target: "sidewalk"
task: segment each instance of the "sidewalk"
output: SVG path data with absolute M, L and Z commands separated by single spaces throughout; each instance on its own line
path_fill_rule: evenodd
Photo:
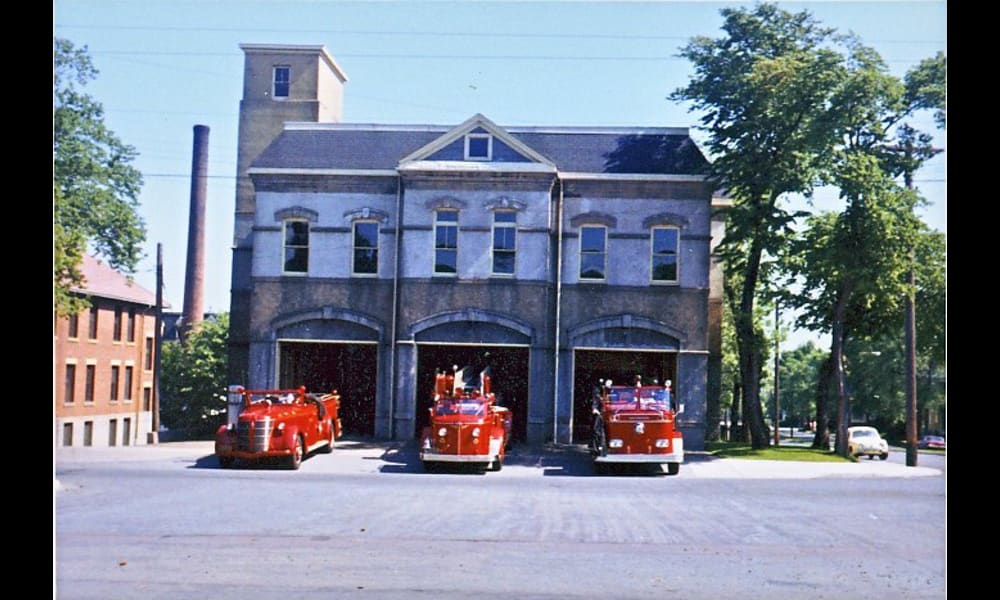
M 943 475 L 940 469 L 928 467 L 910 467 L 889 461 L 825 462 L 778 461 L 729 458 L 717 458 L 705 452 L 687 452 L 678 477 L 704 479 L 789 479 L 894 477 L 905 478 Z M 212 441 L 167 442 L 156 445 L 103 448 L 89 447 L 56 448 L 54 465 L 58 470 L 82 464 L 110 463 L 136 465 L 149 462 L 157 468 L 217 468 Z M 415 442 L 348 440 L 338 440 L 333 454 L 311 456 L 303 465 L 303 470 L 321 473 L 393 473 L 422 471 Z M 540 446 L 515 445 L 505 458 L 503 471 L 493 476 L 530 477 L 548 471 L 557 470 L 569 476 L 590 476 L 593 471 L 589 455 L 583 446 L 549 445 Z

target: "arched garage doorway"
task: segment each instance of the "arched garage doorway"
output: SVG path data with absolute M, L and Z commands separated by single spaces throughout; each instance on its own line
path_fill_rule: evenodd
M 584 350 L 574 350 L 574 399 L 572 435 L 574 442 L 579 443 L 591 438 L 591 405 L 594 386 L 610 378 L 617 385 L 633 383 L 637 374 L 641 375 L 644 383 L 651 384 L 655 380 L 661 383 L 668 379 L 676 383 L 676 352 L 640 350 L 616 350 L 606 349 Z
M 337 389 L 341 396 L 339 415 L 345 433 L 372 437 L 375 432 L 375 418 L 377 367 L 377 343 L 366 343 L 279 341 L 279 386 L 283 388 L 297 387 L 303 385 L 311 392 L 327 392 Z
M 432 404 L 435 375 L 438 370 L 450 371 L 455 366 L 471 366 L 478 372 L 488 366 L 492 367 L 492 388 L 500 404 L 511 410 L 512 422 L 512 438 L 516 441 L 526 440 L 528 412 L 529 368 L 529 347 L 438 344 L 423 343 L 417 345 L 417 367 L 415 435 L 419 438 L 422 430 L 428 423 L 428 410 Z

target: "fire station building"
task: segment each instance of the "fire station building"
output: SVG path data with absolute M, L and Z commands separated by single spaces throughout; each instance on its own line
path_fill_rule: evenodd
M 502 126 L 477 113 L 458 125 L 342 124 L 343 87 L 348 78 L 323 46 L 241 45 L 245 55 L 243 98 L 241 102 L 231 310 L 230 383 L 257 388 L 306 386 L 313 391 L 339 390 L 345 431 L 385 439 L 412 439 L 425 422 L 436 370 L 468 365 L 493 368 L 494 390 L 513 414 L 515 439 L 532 442 L 582 442 L 589 438 L 591 390 L 600 381 L 671 380 L 687 449 L 703 448 L 706 398 L 717 391 L 720 360 L 721 279 L 711 251 L 723 232 L 704 173 L 708 163 L 684 128 Z

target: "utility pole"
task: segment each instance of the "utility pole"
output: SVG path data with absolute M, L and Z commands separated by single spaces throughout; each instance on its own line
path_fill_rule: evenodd
M 149 434 L 148 438 L 149 443 L 157 444 L 160 425 L 160 413 L 159 409 L 162 337 L 163 279 L 162 244 L 157 242 L 156 285 L 155 328 L 154 337 L 154 362 L 153 381 L 152 404 L 151 408 L 152 416 L 152 430 Z
M 775 446 L 779 446 L 780 428 L 780 416 L 779 379 L 780 351 L 779 328 L 779 321 L 780 317 L 779 310 L 779 303 L 776 299 L 775 304 L 775 348 L 774 371 L 774 396 L 775 400 L 774 433 L 774 442 Z
M 916 359 L 915 304 L 915 277 L 914 268 L 915 256 L 912 246 L 910 250 L 905 302 L 905 315 L 904 319 L 906 356 L 905 363 L 905 384 L 906 406 L 905 410 L 906 448 L 906 465 L 912 467 L 918 466 L 917 437 Z M 904 181 L 907 189 L 913 190 L 913 177 L 912 168 L 913 146 L 912 140 L 908 139 L 905 146 L 906 160 L 906 169 L 904 173 Z

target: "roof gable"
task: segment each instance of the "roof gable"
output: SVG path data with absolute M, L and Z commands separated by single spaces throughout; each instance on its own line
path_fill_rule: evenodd
M 466 160 L 466 136 L 470 134 L 485 134 L 493 137 L 491 157 L 486 161 L 478 160 L 474 162 L 529 162 L 538 163 L 554 167 L 553 162 L 479 113 L 444 134 L 401 159 L 399 163 L 400 166 L 420 161 L 459 161 Z
M 73 291 L 84 295 L 124 301 L 149 306 L 155 306 L 155 294 L 140 286 L 123 274 L 89 255 L 85 254 L 80 265 L 80 270 L 84 280 L 82 287 L 73 287 Z

